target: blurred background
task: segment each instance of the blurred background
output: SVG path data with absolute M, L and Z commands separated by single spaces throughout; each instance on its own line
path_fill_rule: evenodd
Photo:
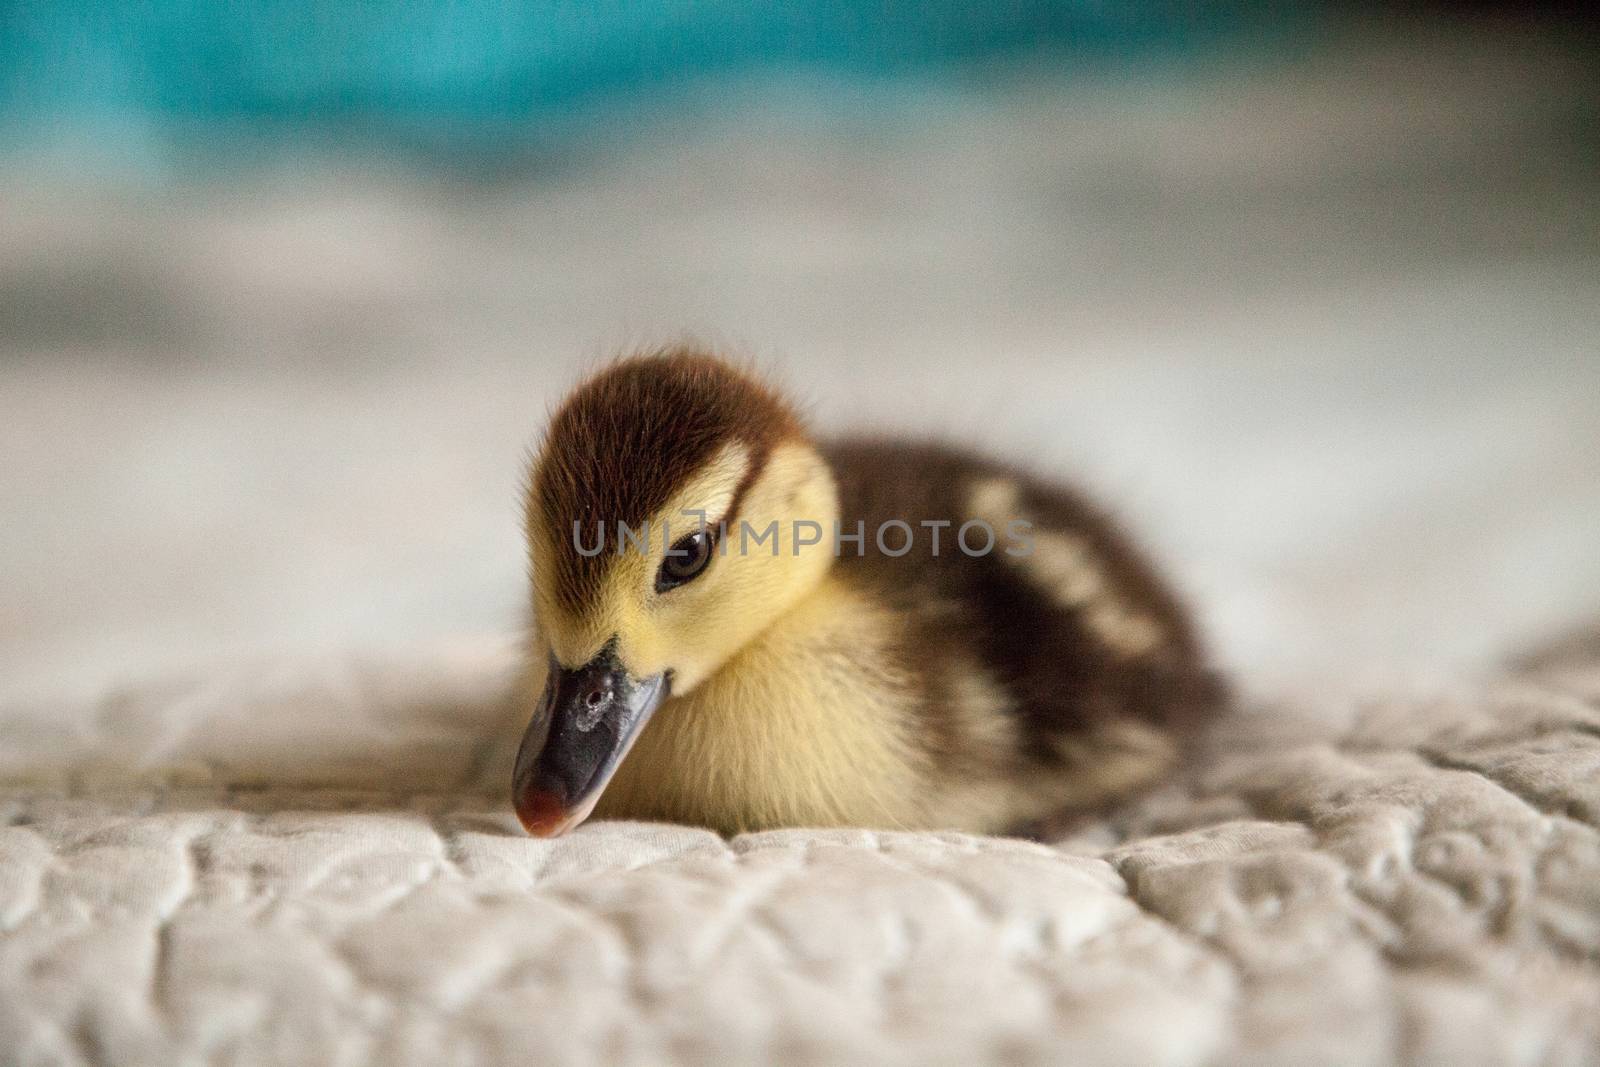
M 1593 24 L 1541 7 L 1007 0 L 999 3 L 445 2 L 48 4 L 0 0 L 0 700 L 48 700 L 230 662 L 334 653 L 428 656 L 440 648 L 504 646 L 526 610 L 518 494 L 526 456 L 553 401 L 594 361 L 622 349 L 690 337 L 757 358 L 789 384 L 824 430 L 881 425 L 965 440 L 1089 484 L 1120 511 L 1191 592 L 1224 659 L 1255 688 L 1476 669 L 1600 612 L 1600 81 Z

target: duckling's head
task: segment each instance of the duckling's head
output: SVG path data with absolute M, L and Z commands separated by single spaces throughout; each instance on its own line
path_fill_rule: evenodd
M 583 382 L 554 414 L 530 479 L 526 511 L 537 655 L 549 660 L 544 696 L 518 752 L 514 782 L 515 807 L 529 833 L 553 837 L 584 819 L 653 712 L 669 695 L 690 692 L 822 580 L 832 560 L 838 496 L 827 464 L 806 436 L 792 407 L 752 374 L 706 355 L 682 349 L 619 360 Z

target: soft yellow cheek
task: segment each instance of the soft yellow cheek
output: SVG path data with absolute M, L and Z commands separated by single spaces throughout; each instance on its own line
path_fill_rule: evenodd
M 714 560 L 704 581 L 669 592 L 657 602 L 651 625 L 644 626 L 634 646 L 655 670 L 670 667 L 675 672 L 674 689 L 680 694 L 690 691 L 765 629 L 796 600 L 816 585 L 831 561 L 831 546 L 811 546 L 795 557 L 786 541 L 775 558 L 766 545 L 757 554 L 741 555 L 735 542 L 725 555 Z
M 684 587 L 672 592 L 673 602 L 659 606 L 647 638 L 640 641 L 640 648 L 660 668 L 670 667 L 674 672 L 674 690 L 681 694 L 695 687 L 753 635 L 759 621 L 752 616 L 756 607 L 742 594 L 743 584 L 735 575 L 719 575 L 720 580 L 698 588 Z M 719 559 L 713 566 L 729 562 Z

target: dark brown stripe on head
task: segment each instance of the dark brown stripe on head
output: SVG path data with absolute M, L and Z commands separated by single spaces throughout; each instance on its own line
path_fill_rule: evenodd
M 752 442 L 748 466 L 734 490 L 725 513 L 719 517 L 707 517 L 708 522 L 716 522 L 724 526 L 736 522 L 740 517 L 744 499 L 750 488 L 763 472 L 770 457 L 774 441 Z
M 752 461 L 735 494 L 731 517 L 776 443 L 803 433 L 792 409 L 772 390 L 747 373 L 707 355 L 681 348 L 620 360 L 582 383 L 553 417 L 532 479 L 528 504 L 528 522 L 540 524 L 553 538 L 552 592 L 563 607 L 576 612 L 592 600 L 615 557 L 614 537 L 618 521 L 636 527 L 649 520 L 726 445 L 737 441 L 750 449 Z M 585 545 L 592 544 L 597 522 L 605 524 L 606 548 L 588 558 L 578 553 L 571 538 L 575 522 L 581 524 Z

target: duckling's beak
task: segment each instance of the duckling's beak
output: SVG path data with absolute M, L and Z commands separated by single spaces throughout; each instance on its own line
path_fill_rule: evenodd
M 670 691 L 670 680 L 664 673 L 637 680 L 619 663 L 613 642 L 582 668 L 565 669 L 553 660 L 541 704 L 521 742 L 514 769 L 514 806 L 527 833 L 542 837 L 558 836 L 583 821 L 591 812 L 604 789 L 646 722 Z

